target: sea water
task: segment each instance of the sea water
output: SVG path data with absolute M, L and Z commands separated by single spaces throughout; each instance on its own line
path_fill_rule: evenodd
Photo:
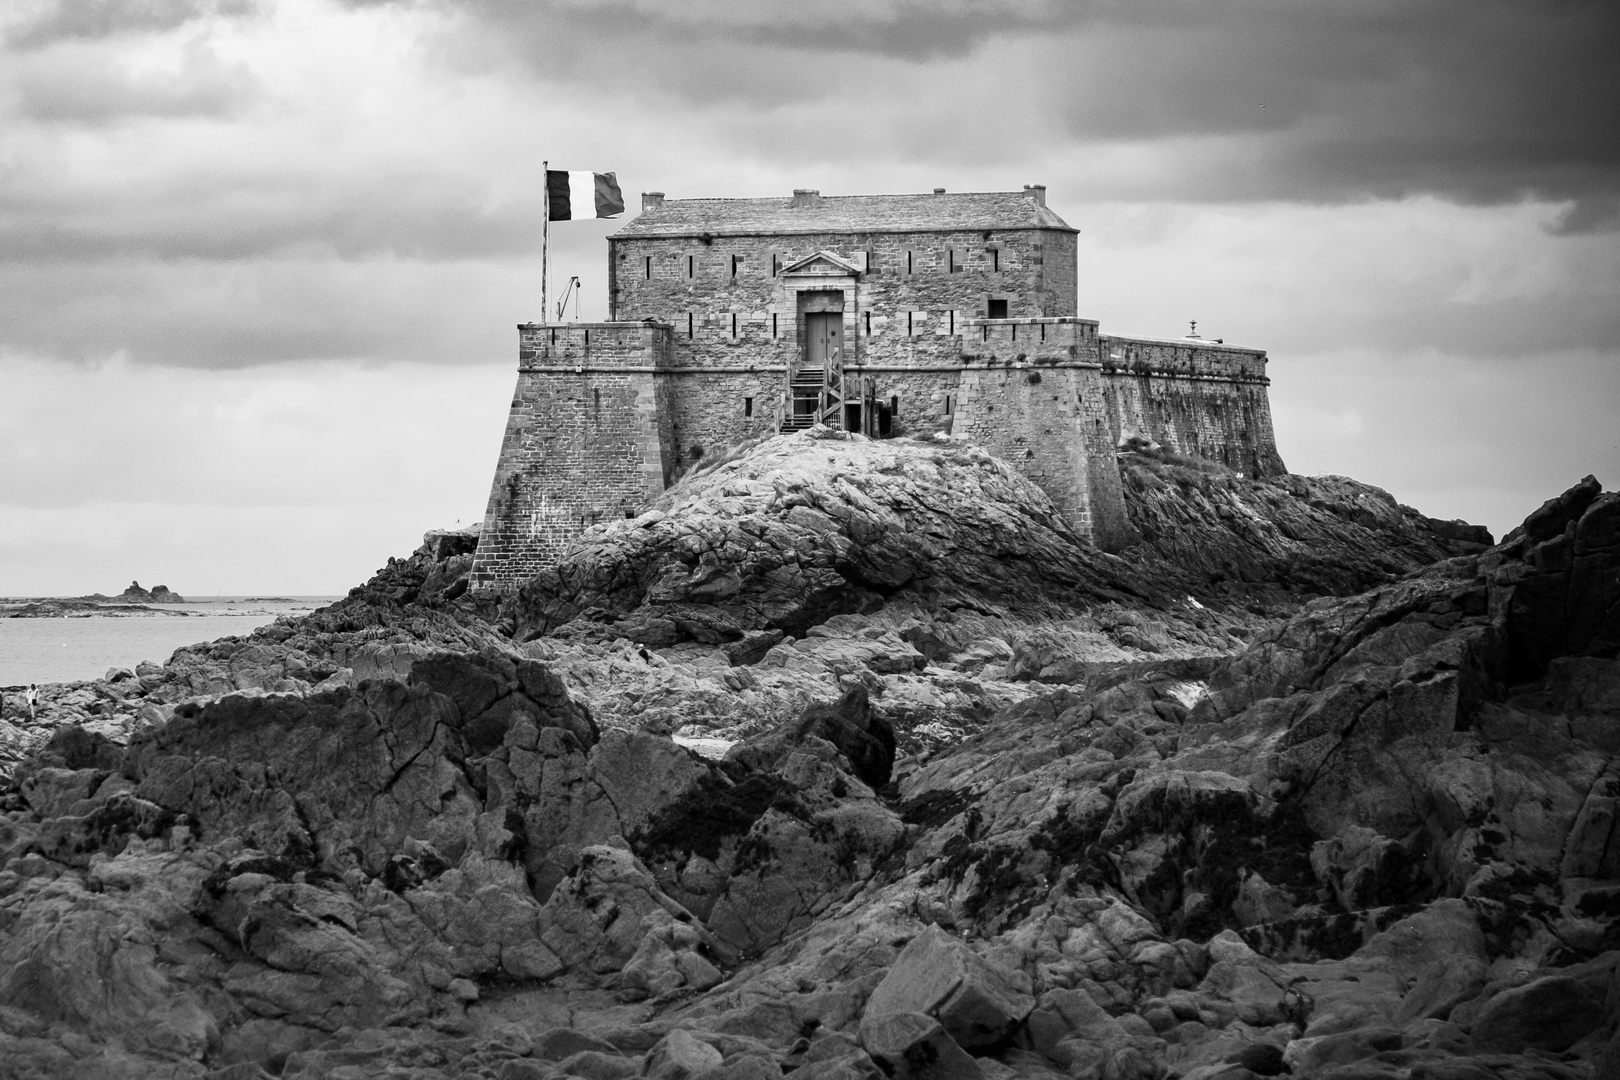
M 265 599 L 221 597 L 209 602 L 164 606 L 177 614 L 76 615 L 64 618 L 0 618 L 0 686 L 19 686 L 34 683 L 63 682 L 102 678 L 111 667 L 132 668 L 141 661 L 165 662 L 177 648 L 248 633 L 285 615 L 302 615 L 339 598 L 327 596 Z

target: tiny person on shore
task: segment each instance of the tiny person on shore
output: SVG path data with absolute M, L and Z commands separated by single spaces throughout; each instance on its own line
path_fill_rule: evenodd
M 29 711 L 29 719 L 31 723 L 35 721 L 38 695 L 38 691 L 35 684 L 30 683 L 26 693 L 26 699 Z

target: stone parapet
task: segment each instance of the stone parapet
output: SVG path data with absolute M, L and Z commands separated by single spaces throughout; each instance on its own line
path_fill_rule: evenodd
M 623 322 L 570 323 L 553 325 L 532 323 L 519 325 L 519 371 L 601 369 L 661 369 L 669 366 L 673 331 L 669 325 L 650 321 Z
M 1212 378 L 1266 384 L 1267 353 L 1263 350 L 1232 346 L 1210 340 L 1186 339 L 1164 339 L 1099 335 L 1096 340 L 1099 360 L 1105 372 L 1180 377 Z

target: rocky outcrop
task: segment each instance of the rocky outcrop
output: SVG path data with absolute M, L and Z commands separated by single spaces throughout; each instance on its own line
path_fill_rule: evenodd
M 837 614 L 799 632 L 758 624 L 721 643 L 602 641 L 602 630 L 674 608 L 631 589 L 623 606 L 571 615 L 554 634 L 519 643 L 496 630 L 497 616 L 425 587 L 458 553 L 424 550 L 328 611 L 136 673 L 110 710 L 159 709 L 127 739 L 69 728 L 27 753 L 0 794 L 0 1059 L 20 1075 L 545 1077 L 858 1076 L 1201 1078 L 1250 1076 L 1588 1078 L 1620 1061 L 1620 674 L 1612 583 L 1620 577 L 1620 500 L 1584 486 L 1547 507 L 1498 547 L 1448 556 L 1407 577 L 1363 560 L 1373 587 L 1342 598 L 1328 575 L 1180 607 L 1060 583 L 1048 617 L 1024 595 L 1011 604 L 1046 637 L 983 634 L 1002 615 L 990 585 L 901 585 L 873 611 Z M 668 712 L 643 711 L 637 729 L 574 690 L 578 668 L 602 655 L 694 699 L 723 695 L 788 714 L 756 726 L 717 761 L 672 739 Z M 1085 617 L 1151 645 L 1241 603 L 1287 612 L 1240 649 L 1182 656 L 1120 646 L 1116 664 L 1069 650 L 1054 626 Z M 982 716 L 928 741 L 894 720 L 899 696 L 949 681 L 981 687 Z M 1142 562 L 1072 563 L 1111 588 L 1148 578 Z M 1014 552 L 984 582 L 1031 572 Z M 1423 527 L 1401 512 L 1385 533 Z
M 149 590 L 142 588 L 136 580 L 118 598 L 121 602 L 143 604 L 151 603 L 166 604 L 178 604 L 185 603 L 184 598 L 163 585 L 158 585 Z

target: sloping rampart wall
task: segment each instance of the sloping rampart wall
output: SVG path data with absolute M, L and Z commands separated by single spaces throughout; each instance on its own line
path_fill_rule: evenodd
M 669 328 L 652 324 L 521 325 L 519 373 L 471 575 L 473 590 L 509 591 L 555 559 L 585 527 L 600 520 L 632 515 L 664 489 L 667 472 L 667 412 L 659 408 L 655 372 L 668 367 Z

